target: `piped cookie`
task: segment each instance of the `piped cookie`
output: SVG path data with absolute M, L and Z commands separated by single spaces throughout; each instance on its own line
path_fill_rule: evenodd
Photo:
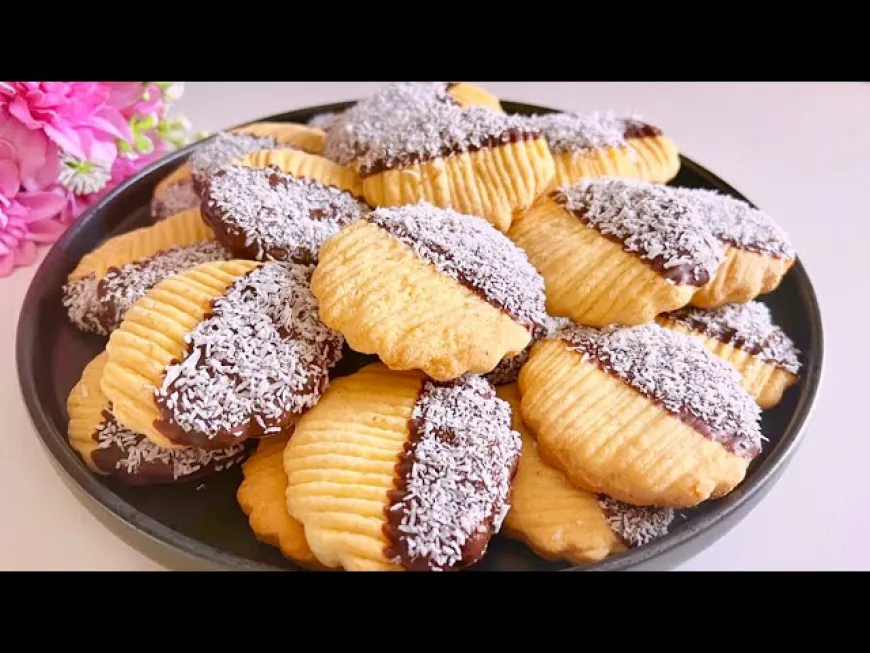
M 129 485 L 152 485 L 184 482 L 216 474 L 241 462 L 248 455 L 250 447 L 246 443 L 235 444 L 225 449 L 207 450 L 192 448 L 162 448 L 144 436 L 121 425 L 114 416 L 111 404 L 101 389 L 100 382 L 108 356 L 102 352 L 86 366 L 80 379 L 71 392 L 67 401 L 69 442 L 91 471 L 104 476 L 111 476 Z
M 604 494 L 635 505 L 686 508 L 728 494 L 743 480 L 749 464 L 761 452 L 760 408 L 742 386 L 740 375 L 729 365 L 707 350 L 697 339 L 652 323 L 626 328 L 569 327 L 536 344 L 518 379 L 523 419 L 537 435 L 542 460 L 564 472 L 574 485 L 591 492 Z
M 281 171 L 276 166 L 254 167 L 238 164 L 230 164 L 219 168 L 210 174 L 203 190 L 203 216 L 214 231 L 218 240 L 239 257 L 257 260 L 271 260 L 312 263 L 317 262 L 322 245 L 344 226 L 358 220 L 368 212 L 368 206 L 350 192 L 318 180 Z
M 522 435 L 522 450 L 511 494 L 511 507 L 505 519 L 503 531 L 506 536 L 523 542 L 541 557 L 551 560 L 565 560 L 578 565 L 593 563 L 630 549 L 642 546 L 666 534 L 674 516 L 673 509 L 634 506 L 575 487 L 563 472 L 546 464 L 539 455 L 534 434 L 523 422 L 520 410 L 520 396 L 516 383 L 497 387 L 497 395 L 511 404 L 513 428 Z
M 70 273 L 62 291 L 62 301 L 73 324 L 82 331 L 107 335 L 118 327 L 130 306 L 161 280 L 206 262 L 231 259 L 230 252 L 214 239 L 214 233 L 203 221 L 198 209 L 190 209 L 150 226 L 137 229 L 109 239 L 92 252 L 84 256 L 76 268 Z
M 529 117 L 530 124 L 541 131 L 547 141 L 555 163 L 554 185 L 558 187 L 577 183 L 583 179 L 614 178 L 627 178 L 659 183 L 665 183 L 675 177 L 680 167 L 679 151 L 675 143 L 657 127 L 637 118 L 620 117 L 609 111 L 584 113 L 553 113 Z
M 783 330 L 773 322 L 769 307 L 761 302 L 752 301 L 744 304 L 730 304 L 714 309 L 701 309 L 688 307 L 659 316 L 657 320 L 662 326 L 697 337 L 710 351 L 729 363 L 741 374 L 744 388 L 754 397 L 762 409 L 770 409 L 779 403 L 785 390 L 797 383 L 800 366 L 799 352 L 793 342 Z
M 547 310 L 552 315 L 569 317 L 579 324 L 602 327 L 612 324 L 634 325 L 652 321 L 657 314 L 686 306 L 699 289 L 715 277 L 724 255 L 724 247 L 703 221 L 703 215 L 678 189 L 634 180 L 606 179 L 587 181 L 555 190 L 540 197 L 532 207 L 517 219 L 509 235 L 526 253 L 546 281 Z
M 319 403 L 299 421 L 283 456 L 288 479 L 287 506 L 291 516 L 303 524 L 308 545 L 322 565 L 352 571 L 451 571 L 465 568 L 483 559 L 492 536 L 498 532 L 509 509 L 510 489 L 521 447 L 520 435 L 512 429 L 509 404 L 497 398 L 491 385 L 481 377 L 471 376 L 445 383 L 434 382 L 418 372 L 396 372 L 377 362 L 332 383 Z
M 523 351 L 518 354 L 502 359 L 492 371 L 483 376 L 495 386 L 510 384 L 515 382 L 521 368 L 527 362 L 532 346 L 541 339 L 547 337 L 559 329 L 572 324 L 571 320 L 567 318 L 555 318 L 546 314 L 543 326 L 535 328 L 532 332 L 530 342 Z
M 420 369 L 436 380 L 447 380 L 469 373 L 483 374 L 492 371 L 503 358 L 520 353 L 530 342 L 533 330 L 545 323 L 543 280 L 520 249 L 485 220 L 423 203 L 395 208 L 379 208 L 331 237 L 320 251 L 320 261 L 312 277 L 312 291 L 318 299 L 321 319 L 330 327 L 343 334 L 352 350 L 376 355 L 393 370 Z
M 342 339 L 318 320 L 317 303 L 309 288 L 311 267 L 285 263 L 233 260 L 202 265 L 161 281 L 131 307 L 120 327 L 112 333 L 107 348 L 109 358 L 102 380 L 102 389 L 113 404 L 116 417 L 125 427 L 144 435 L 161 446 L 192 446 L 208 449 L 221 449 L 253 437 L 276 435 L 293 424 L 306 411 L 316 404 L 329 382 L 329 372 L 341 357 Z

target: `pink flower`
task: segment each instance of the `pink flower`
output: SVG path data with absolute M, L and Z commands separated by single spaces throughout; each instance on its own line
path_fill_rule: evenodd
M 55 183 L 58 171 L 57 147 L 48 139 L 42 131 L 30 130 L 10 115 L 6 107 L 0 106 L 0 188 L 4 187 L 3 175 L 15 175 L 18 184 L 23 186 L 28 190 L 41 190 Z M 8 187 L 10 177 L 6 177 Z
M 0 82 L 0 106 L 6 106 L 9 113 L 30 130 L 43 130 L 45 135 L 66 152 L 81 159 L 90 159 L 92 143 L 118 138 L 129 141 L 130 135 L 129 127 L 120 110 L 109 102 L 112 92 L 110 85 L 99 82 Z
M 2 185 L 0 185 L 0 277 L 6 277 L 17 267 L 31 265 L 35 259 L 37 251 L 37 244 L 54 242 L 65 230 L 65 226 L 53 218 L 64 206 L 64 196 L 59 190 L 49 191 L 32 191 L 10 192 L 8 166 L 6 166 Z

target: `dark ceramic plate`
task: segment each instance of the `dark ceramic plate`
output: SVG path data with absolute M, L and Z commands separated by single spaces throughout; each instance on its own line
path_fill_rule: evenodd
M 149 223 L 148 205 L 154 185 L 189 155 L 190 146 L 166 157 L 121 185 L 77 222 L 48 253 L 29 289 L 20 318 L 17 339 L 17 363 L 22 393 L 37 433 L 74 490 L 113 530 L 173 567 L 242 570 L 297 570 L 274 548 L 256 541 L 234 497 L 242 475 L 237 468 L 205 481 L 173 486 L 134 488 L 91 474 L 66 441 L 66 399 L 86 363 L 104 349 L 105 338 L 82 334 L 72 327 L 61 304 L 60 290 L 65 278 L 82 256 L 106 238 Z M 823 343 L 821 317 L 810 280 L 799 259 L 776 291 L 762 299 L 770 305 L 776 320 L 803 351 L 803 368 L 799 384 L 789 390 L 781 403 L 763 416 L 763 431 L 769 440 L 762 455 L 753 462 L 743 484 L 725 498 L 679 514 L 669 535 L 645 546 L 580 569 L 667 569 L 678 565 L 722 536 L 765 495 L 796 449 L 817 392 L 822 366 Z M 496 536 L 486 557 L 473 570 L 570 570 L 569 564 L 545 561 L 518 543 Z M 682 169 L 672 185 L 716 189 L 743 198 L 736 190 L 689 159 L 682 158 Z M 304 123 L 318 113 L 344 109 L 350 102 L 308 108 L 269 117 L 264 120 Z M 504 101 L 506 111 L 520 113 L 547 113 L 549 109 Z M 351 354 L 336 373 L 349 374 L 370 358 Z

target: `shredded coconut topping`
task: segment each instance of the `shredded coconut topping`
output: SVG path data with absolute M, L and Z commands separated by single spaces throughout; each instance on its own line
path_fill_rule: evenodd
M 348 192 L 310 179 L 298 178 L 275 167 L 255 168 L 232 164 L 213 170 L 203 191 L 204 206 L 203 213 L 216 231 L 217 237 L 240 256 L 248 256 L 257 260 L 289 260 L 301 263 L 316 262 L 322 245 L 343 226 L 359 219 L 368 211 L 368 206 Z
M 229 251 L 215 241 L 206 241 L 183 247 L 174 247 L 157 253 L 150 257 L 123 265 L 119 268 L 110 268 L 103 279 L 97 279 L 93 273 L 87 277 L 65 285 L 63 303 L 67 308 L 70 319 L 80 329 L 106 335 L 118 327 L 132 304 L 144 295 L 155 285 L 164 279 L 206 262 L 221 260 L 228 260 L 232 257 Z
M 653 399 L 665 409 L 735 454 L 753 457 L 761 451 L 760 410 L 754 399 L 741 387 L 741 378 L 734 368 L 711 353 L 694 337 L 672 331 L 653 322 L 638 326 L 597 328 L 574 325 L 559 331 L 552 337 L 565 341 L 570 347 L 595 361 L 601 368 L 623 380 L 636 390 Z
M 422 111 L 426 105 L 434 103 L 457 104 L 447 91 L 447 84 L 443 82 L 403 82 L 390 84 L 371 96 L 362 100 L 339 115 L 328 132 L 324 142 L 323 152 L 324 156 L 341 164 L 346 165 L 365 152 L 398 125 L 406 123 Z
M 626 179 L 586 180 L 575 185 L 558 189 L 554 198 L 581 219 L 604 235 L 621 242 L 625 251 L 633 253 L 661 268 L 667 277 L 675 282 L 702 285 L 714 276 L 724 256 L 724 247 L 707 226 L 697 202 L 692 202 L 682 189 Z
M 683 325 L 688 328 L 748 352 L 761 360 L 777 366 L 795 375 L 800 370 L 799 351 L 792 341 L 781 328 L 773 323 L 770 308 L 761 302 L 754 301 L 743 304 L 731 304 L 708 310 L 689 307 L 665 314 L 663 317 Z
M 335 124 L 337 120 L 342 114 L 334 112 L 326 112 L 315 115 L 307 122 L 308 126 L 320 129 L 326 132 L 329 132 Z
M 451 209 L 438 208 L 426 202 L 413 205 L 376 209 L 365 218 L 385 230 L 395 238 L 411 247 L 418 256 L 452 278 L 475 289 L 490 303 L 508 314 L 519 323 L 529 326 L 543 324 L 545 319 L 545 299 L 543 279 L 522 250 L 484 219 L 459 213 Z
M 545 325 L 532 331 L 532 338 L 528 346 L 518 354 L 504 359 L 490 372 L 483 376 L 495 386 L 507 385 L 516 381 L 520 370 L 527 361 L 532 348 L 538 341 L 551 335 L 560 329 L 573 324 L 568 318 L 545 315 Z
M 155 392 L 165 420 L 194 439 L 243 438 L 254 428 L 265 435 L 277 432 L 290 414 L 299 414 L 315 404 L 328 384 L 328 371 L 340 358 L 343 338 L 320 322 L 317 302 L 309 287 L 313 266 L 268 262 L 233 283 L 224 296 L 214 302 L 211 315 L 198 324 L 185 338 L 190 350 L 183 362 L 167 367 L 163 385 Z
M 200 203 L 199 197 L 194 189 L 192 179 L 186 179 L 167 187 L 162 194 L 153 197 L 151 204 L 151 216 L 156 221 L 160 221 L 170 216 L 192 208 L 198 207 Z
M 108 409 L 104 414 L 104 419 L 92 436 L 99 446 L 91 455 L 93 462 L 104 472 L 123 477 L 139 478 L 143 482 L 175 481 L 204 475 L 211 472 L 219 472 L 232 466 L 241 460 L 247 452 L 247 445 L 243 443 L 222 449 L 208 451 L 194 448 L 173 449 L 160 447 L 144 436 L 133 432 L 117 422 L 113 414 Z
M 206 142 L 194 149 L 189 158 L 189 163 L 193 179 L 198 183 L 204 180 L 208 173 L 213 169 L 231 162 L 236 159 L 253 152 L 266 149 L 298 149 L 287 145 L 279 145 L 275 138 L 268 136 L 258 136 L 220 132 L 211 140 Z
M 674 511 L 668 508 L 636 506 L 622 502 L 605 495 L 600 495 L 598 501 L 599 506 L 614 533 L 629 547 L 634 548 L 642 546 L 653 540 L 666 535 L 674 517 Z
M 542 132 L 552 153 L 576 152 L 594 149 L 617 148 L 626 146 L 626 135 L 627 119 L 618 117 L 611 111 L 606 112 L 574 113 L 555 113 L 532 116 L 528 118 L 528 123 Z
M 398 557 L 413 566 L 422 562 L 427 568 L 442 570 L 473 562 L 483 556 L 490 536 L 498 532 L 509 508 L 508 498 L 521 447 L 521 435 L 511 428 L 511 410 L 508 403 L 496 397 L 491 385 L 480 376 L 468 376 L 447 383 L 425 382 L 412 416 L 412 437 L 407 456 L 410 466 L 400 483 L 401 498 L 388 509 L 402 518 L 395 520 L 395 547 L 404 553 Z
M 736 247 L 779 258 L 794 259 L 796 254 L 788 235 L 769 215 L 736 198 L 708 189 L 681 189 L 701 214 L 704 221 L 718 238 Z

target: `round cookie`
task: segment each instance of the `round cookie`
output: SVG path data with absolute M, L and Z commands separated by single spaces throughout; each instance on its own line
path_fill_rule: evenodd
M 534 434 L 523 422 L 520 411 L 520 396 L 516 383 L 497 387 L 497 395 L 511 404 L 514 429 L 522 435 L 522 451 L 511 493 L 511 508 L 505 519 L 503 531 L 506 536 L 523 542 L 538 555 L 549 560 L 567 560 L 576 565 L 588 564 L 645 544 L 665 534 L 674 517 L 673 509 L 633 506 L 602 495 L 597 495 L 573 486 L 564 473 L 546 464 L 539 455 Z
M 524 421 L 537 435 L 540 454 L 546 463 L 563 471 L 575 486 L 635 505 L 683 508 L 726 495 L 741 482 L 752 459 L 761 451 L 760 409 L 741 385 L 741 377 L 732 367 L 712 354 L 697 339 L 651 323 L 632 327 L 598 329 L 580 326 L 567 327 L 535 345 L 518 379 L 522 399 L 521 408 Z
M 707 189 L 681 189 L 687 199 L 700 214 L 715 236 L 726 245 L 724 260 L 718 269 L 716 275 L 693 296 L 690 304 L 700 308 L 713 308 L 730 303 L 744 303 L 776 289 L 793 264 L 796 254 L 787 234 L 770 216 L 741 200 Z
M 153 195 L 150 205 L 150 211 L 153 221 L 158 222 L 178 213 L 193 209 L 198 209 L 200 205 L 200 199 L 193 186 L 193 182 L 189 177 L 173 184 L 168 185 L 162 193 Z
M 712 352 L 730 364 L 741 374 L 743 386 L 764 410 L 772 408 L 779 403 L 786 389 L 797 383 L 800 366 L 799 352 L 792 341 L 782 329 L 773 323 L 769 307 L 762 303 L 753 301 L 745 304 L 730 304 L 714 309 L 702 309 L 687 307 L 660 316 L 656 319 L 662 326 L 697 337 Z
M 521 446 L 519 433 L 511 429 L 509 405 L 496 397 L 491 385 L 481 377 L 469 376 L 447 383 L 434 382 L 418 372 L 396 372 L 377 362 L 349 376 L 334 380 L 318 404 L 300 419 L 284 453 L 284 466 L 288 477 L 287 504 L 290 515 L 303 524 L 308 545 L 321 564 L 350 571 L 459 570 L 483 559 L 492 535 L 498 532 L 507 510 L 510 488 Z
M 605 179 L 584 181 L 541 196 L 532 207 L 515 221 L 509 235 L 526 253 L 546 281 L 547 309 L 552 315 L 565 316 L 580 324 L 601 327 L 613 324 L 634 325 L 652 321 L 657 314 L 686 306 L 700 287 L 714 277 L 723 258 L 724 248 L 703 222 L 700 214 L 678 189 L 633 180 Z
M 469 372 L 480 374 L 492 371 L 503 358 L 520 353 L 529 343 L 532 331 L 545 321 L 543 281 L 522 251 L 483 219 L 424 204 L 378 209 L 333 236 L 320 251 L 320 261 L 312 278 L 312 291 L 319 301 L 321 320 L 344 335 L 350 348 L 362 353 L 375 354 L 393 370 L 420 369 L 436 380 L 448 380 Z
M 344 111 L 335 118 L 326 134 L 322 155 L 340 164 L 356 169 L 359 157 L 391 130 L 396 121 L 401 121 L 404 117 L 418 113 L 433 101 L 447 103 L 461 107 L 483 106 L 497 112 L 502 111 L 498 99 L 486 90 L 468 83 L 422 82 L 401 82 L 389 84 L 371 96 L 364 99 Z
M 389 128 L 376 139 L 358 159 L 358 170 L 362 180 L 364 197 L 371 206 L 399 206 L 425 201 L 437 206 L 483 217 L 504 233 L 508 231 L 515 214 L 529 207 L 537 196 L 549 186 L 554 176 L 554 163 L 544 137 L 521 117 L 508 115 L 480 107 L 465 108 L 435 96 L 427 96 L 413 112 L 390 113 Z
M 609 111 L 584 113 L 554 113 L 534 116 L 529 119 L 530 124 L 541 131 L 547 142 L 555 164 L 554 185 L 558 187 L 574 184 L 584 179 L 595 179 L 608 177 L 637 179 L 657 183 L 665 183 L 675 177 L 681 165 L 677 145 L 658 128 L 636 118 L 619 117 Z
M 160 447 L 141 435 L 129 430 L 118 423 L 112 411 L 112 406 L 100 389 L 100 382 L 108 355 L 103 352 L 89 362 L 67 400 L 69 442 L 88 467 L 97 474 L 113 477 L 129 485 L 148 485 L 184 482 L 218 473 L 233 466 L 245 458 L 249 449 L 246 443 L 236 444 L 225 449 L 208 451 L 193 448 L 169 449 Z
M 130 308 L 121 326 L 111 334 L 107 348 L 109 358 L 102 380 L 102 389 L 113 404 L 116 417 L 124 425 L 163 446 L 194 446 L 207 449 L 224 448 L 249 438 L 273 435 L 293 424 L 300 415 L 315 404 L 329 382 L 328 373 L 341 357 L 342 338 L 321 324 L 309 285 L 311 266 L 234 260 L 201 265 L 159 282 Z
M 250 527 L 257 539 L 279 549 L 285 557 L 306 568 L 326 569 L 319 564 L 308 546 L 302 525 L 288 514 L 286 500 L 286 492 L 288 485 L 288 477 L 284 470 L 283 460 L 284 450 L 293 431 L 289 429 L 282 434 L 259 440 L 256 451 L 242 464 L 243 480 L 237 491 L 237 500 L 241 509 L 248 518 Z
M 342 227 L 359 219 L 368 211 L 367 205 L 348 192 L 314 179 L 283 172 L 277 166 L 259 167 L 231 164 L 218 168 L 210 174 L 202 192 L 202 209 L 205 220 L 213 229 L 218 240 L 240 258 L 287 261 L 306 264 L 316 262 L 322 245 Z
M 62 290 L 62 301 L 72 323 L 82 331 L 107 335 L 119 327 L 129 307 L 160 281 L 182 271 L 210 261 L 231 259 L 229 251 L 215 241 L 213 232 L 203 221 L 198 209 L 192 209 L 175 215 L 156 224 L 131 231 L 109 239 L 84 257 L 70 274 Z

